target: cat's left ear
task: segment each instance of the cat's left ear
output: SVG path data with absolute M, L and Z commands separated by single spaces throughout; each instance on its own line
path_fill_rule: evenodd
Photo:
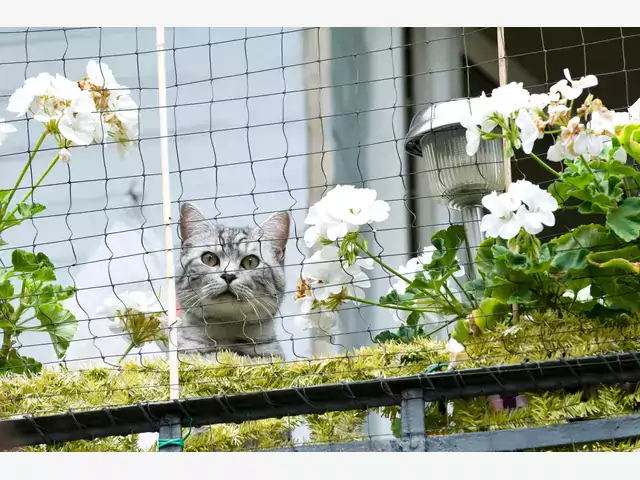
M 284 263 L 285 252 L 290 230 L 290 218 L 287 212 L 278 212 L 270 216 L 261 226 L 256 228 L 256 233 L 258 238 L 274 249 L 276 258 L 280 263 Z

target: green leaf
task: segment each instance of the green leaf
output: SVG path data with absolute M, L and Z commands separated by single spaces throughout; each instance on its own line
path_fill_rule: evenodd
M 30 218 L 46 209 L 44 205 L 36 203 L 28 204 L 24 203 L 20 203 L 16 206 L 18 207 L 18 211 L 21 216 L 23 220 Z
M 510 306 L 507 304 L 493 298 L 487 298 L 480 303 L 479 308 L 472 313 L 475 325 L 482 331 L 493 330 L 499 321 L 502 321 L 510 311 Z
M 451 334 L 452 338 L 461 343 L 467 342 L 470 338 L 469 329 L 469 322 L 466 320 L 458 320 L 455 324 Z
M 35 303 L 38 305 L 42 305 L 56 302 L 60 302 L 72 297 L 76 291 L 73 287 L 69 287 L 65 288 L 59 285 L 44 285 L 37 294 Z
M 13 298 L 15 294 L 13 285 L 12 284 L 9 280 L 7 280 L 3 282 L 0 282 L 0 298 L 4 299 L 8 299 Z
M 374 342 L 381 344 L 396 341 L 398 340 L 398 336 L 390 331 L 385 331 L 381 332 L 374 338 Z
M 616 268 L 629 273 L 640 274 L 640 248 L 636 245 L 632 245 L 617 250 L 593 253 L 588 255 L 587 259 L 589 263 L 599 268 Z
M 451 266 L 455 259 L 459 248 L 466 237 L 463 225 L 453 225 L 445 230 L 441 230 L 431 237 L 431 242 L 436 249 L 432 256 L 432 260 L 428 267 L 429 270 L 438 270 L 443 271 L 447 267 Z
M 476 253 L 475 262 L 479 272 L 483 276 L 489 275 L 493 268 L 494 264 L 493 250 L 493 246 L 496 245 L 497 240 L 490 237 L 483 241 L 477 248 Z
M 401 418 L 397 417 L 392 420 L 391 425 L 391 431 L 395 438 L 401 438 L 402 436 L 402 425 Z
M 16 350 L 12 348 L 6 357 L 0 357 L 0 376 L 11 374 L 24 374 L 31 375 L 40 373 L 42 369 L 42 364 L 34 359 L 29 357 L 22 357 Z
M 55 273 L 53 268 L 49 267 L 41 267 L 34 271 L 32 275 L 34 279 L 38 281 L 45 282 L 55 281 L 56 279 Z
M 35 254 L 22 250 L 15 249 L 12 253 L 12 264 L 15 271 L 20 272 L 30 272 L 34 271 L 39 268 L 39 267 Z
M 617 138 L 624 150 L 637 161 L 640 162 L 640 124 L 628 124 L 617 134 Z
M 421 314 L 418 312 L 411 312 L 406 321 L 407 325 L 410 326 L 415 326 L 417 325 L 421 318 Z
M 608 197 L 616 202 L 616 203 L 622 200 L 624 194 L 623 185 L 623 179 L 618 176 L 611 176 L 606 180 L 601 181 L 599 185 L 603 193 Z
M 387 304 L 399 305 L 412 300 L 415 298 L 415 294 L 408 292 L 404 294 L 400 295 L 396 290 L 392 290 L 391 292 L 386 295 L 379 297 L 378 303 L 389 305 Z
M 551 264 L 553 271 L 560 271 L 579 270 L 584 269 L 587 265 L 586 257 L 591 251 L 607 249 L 617 246 L 620 243 L 614 239 L 608 229 L 600 225 L 592 224 L 579 226 L 566 234 L 551 240 L 548 245 L 554 254 L 553 259 Z
M 69 311 L 57 303 L 41 305 L 36 312 L 36 316 L 40 321 L 42 326 L 46 328 L 53 342 L 53 346 L 59 359 L 63 358 L 78 328 L 78 323 L 74 315 Z
M 0 202 L 3 202 L 5 199 L 13 190 L 0 190 Z
M 607 217 L 607 224 L 615 234 L 625 242 L 630 242 L 636 240 L 640 235 L 640 198 L 634 197 L 625 199 L 618 207 L 608 212 Z

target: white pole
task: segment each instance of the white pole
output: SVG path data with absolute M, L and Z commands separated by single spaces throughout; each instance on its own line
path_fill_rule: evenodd
M 172 227 L 168 150 L 168 135 L 166 77 L 165 60 L 165 42 L 164 27 L 156 27 L 157 68 L 158 86 L 159 125 L 162 184 L 163 215 L 165 239 L 166 284 L 167 300 L 167 311 L 169 323 L 169 349 L 168 353 L 170 377 L 170 400 L 179 399 L 179 386 L 177 344 L 176 313 L 176 298 L 174 278 L 174 269 Z

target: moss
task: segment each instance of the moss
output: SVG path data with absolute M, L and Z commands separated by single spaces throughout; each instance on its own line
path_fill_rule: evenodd
M 198 357 L 182 357 L 180 367 L 181 393 L 184 398 L 326 384 L 415 374 L 423 371 L 431 364 L 449 360 L 444 344 L 421 338 L 408 344 L 392 343 L 361 348 L 348 355 L 292 362 L 258 362 L 227 353 L 220 355 L 217 364 Z M 31 378 L 17 375 L 0 378 L 0 416 L 4 418 L 25 414 L 43 415 L 72 410 L 76 411 L 168 399 L 168 367 L 165 361 L 153 360 L 141 364 L 126 362 L 118 368 L 96 367 L 80 371 L 46 369 L 39 375 Z M 466 346 L 469 359 L 460 368 L 464 368 L 589 355 L 640 350 L 640 324 L 631 321 L 605 326 L 596 320 L 567 315 L 560 318 L 551 313 L 538 313 L 532 318 L 523 318 L 517 327 L 499 326 L 496 331 L 471 340 Z M 640 400 L 640 391 L 628 392 L 617 386 L 602 386 L 584 398 L 583 392 L 548 392 L 538 395 L 527 394 L 528 406 L 512 410 L 493 411 L 485 398 L 455 400 L 452 418 L 445 416 L 437 404 L 429 405 L 425 416 L 431 435 L 537 426 L 565 422 L 571 418 L 606 417 L 631 414 Z M 214 425 L 189 438 L 184 446 L 187 451 L 214 451 L 259 450 L 284 447 L 290 445 L 290 432 L 300 424 L 309 428 L 308 441 L 316 443 L 337 442 L 361 439 L 366 412 L 354 411 L 247 422 L 239 425 Z M 35 446 L 26 450 L 87 451 L 137 451 L 136 435 L 85 442 L 71 442 L 53 447 Z M 600 443 L 574 447 L 580 451 L 635 450 L 637 441 Z M 397 406 L 380 409 L 383 415 L 393 419 L 398 413 Z

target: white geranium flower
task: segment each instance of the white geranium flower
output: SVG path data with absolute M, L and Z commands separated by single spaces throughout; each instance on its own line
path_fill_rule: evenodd
M 113 129 L 114 135 L 117 140 L 127 142 L 138 137 L 138 116 L 137 105 L 130 95 L 117 93 L 111 93 L 109 101 L 109 106 L 112 112 L 114 112 L 117 121 L 113 123 Z
M 362 268 L 369 269 L 373 268 L 373 260 L 358 258 L 354 264 L 350 266 L 338 256 L 339 249 L 332 244 L 324 247 L 304 262 L 302 272 L 303 282 L 306 281 L 311 288 L 313 297 L 321 302 L 326 300 L 332 295 L 340 294 L 344 289 L 348 295 L 361 298 L 365 295 L 363 289 L 371 286 L 367 275 L 362 272 Z M 300 308 L 308 308 L 308 299 L 304 303 L 300 303 Z
M 77 96 L 71 103 L 60 120 L 59 125 L 60 133 L 68 140 L 77 145 L 88 145 L 93 141 L 99 117 L 95 110 L 95 105 L 90 95 L 86 92 L 82 92 L 82 94 Z
M 121 313 L 130 308 L 134 313 L 142 313 L 146 314 L 153 313 L 162 313 L 163 309 L 157 298 L 154 294 L 140 291 L 127 291 L 108 297 L 103 304 L 97 310 L 97 314 L 105 316 L 112 319 L 117 318 Z
M 628 108 L 628 112 L 630 117 L 630 122 L 631 122 L 635 123 L 640 122 L 640 97 L 633 105 Z
M 490 132 L 495 128 L 496 124 L 493 120 L 489 120 L 494 111 L 492 100 L 486 96 L 483 91 L 481 96 L 474 100 L 471 113 L 463 118 L 460 123 L 466 129 L 466 138 L 467 140 L 466 151 L 469 156 L 475 155 L 479 147 L 481 139 L 481 130 L 485 132 Z
M 520 140 L 522 144 L 522 149 L 527 154 L 531 154 L 535 140 L 542 138 L 545 134 L 539 130 L 530 112 L 525 109 L 520 109 L 516 118 L 516 124 L 520 131 Z
M 323 332 L 329 333 L 333 332 L 338 322 L 338 314 L 336 311 L 322 308 L 306 314 L 295 317 L 295 321 L 300 327 L 304 331 L 310 330 L 315 328 Z
M 596 86 L 598 83 L 597 77 L 593 75 L 588 75 L 577 80 L 572 80 L 569 69 L 565 68 L 563 72 L 565 77 L 553 86 L 551 87 L 550 92 L 553 93 L 559 92 L 563 97 L 569 100 L 574 100 L 580 96 L 585 88 Z
M 348 233 L 358 231 L 360 226 L 367 223 L 384 221 L 388 218 L 390 207 L 386 202 L 376 199 L 377 193 L 374 189 L 361 189 L 348 185 L 338 185 L 317 203 L 310 208 L 304 223 L 312 226 L 305 233 L 305 242 L 309 248 L 316 244 L 320 238 L 326 238 L 333 241 L 343 237 Z
M 553 125 L 557 123 L 559 119 L 568 113 L 570 109 L 565 105 L 559 104 L 557 105 L 550 105 L 548 109 L 549 119 L 549 123 Z
M 528 106 L 531 108 L 542 110 L 546 107 L 551 103 L 559 100 L 559 93 L 546 94 L 548 93 L 544 93 L 542 94 L 531 94 L 529 100 Z
M 35 77 L 25 80 L 23 87 L 19 88 L 11 95 L 7 109 L 7 111 L 15 113 L 19 116 L 25 115 L 30 108 L 35 98 L 44 95 L 49 91 L 53 77 L 49 74 L 44 72 Z
M 527 106 L 530 100 L 530 94 L 523 86 L 523 82 L 512 82 L 504 86 L 500 87 L 493 90 L 491 98 L 493 109 L 498 113 L 504 116 L 508 116 L 514 113 L 521 108 Z
M 77 82 L 72 81 L 57 73 L 54 78 L 51 79 L 50 88 L 48 92 L 46 92 L 49 96 L 53 96 L 62 100 L 71 101 L 75 99 L 81 92 L 81 90 Z
M 61 148 L 58 153 L 59 157 L 62 162 L 67 164 L 71 162 L 71 155 L 70 151 L 66 148 Z
M 519 180 L 509 186 L 508 192 L 523 204 L 516 212 L 516 216 L 523 227 L 529 234 L 537 234 L 543 230 L 543 225 L 552 226 L 555 224 L 555 218 L 553 213 L 557 210 L 558 204 L 554 197 L 546 191 L 526 180 Z
M 141 347 L 146 343 L 155 342 L 160 349 L 164 351 L 168 348 L 166 335 L 162 332 L 166 327 L 167 319 L 162 306 L 153 292 L 127 291 L 107 298 L 102 306 L 97 309 L 96 314 L 110 318 L 109 329 L 115 335 L 126 335 L 132 344 L 136 347 Z
M 565 291 L 562 296 L 572 298 L 575 296 L 576 301 L 583 303 L 588 302 L 594 300 L 590 293 L 590 285 L 577 292 L 577 294 L 570 290 Z
M 415 278 L 417 273 L 423 271 L 425 266 L 431 263 L 433 254 L 436 250 L 434 246 L 427 246 L 419 256 L 412 258 L 404 265 L 398 267 L 397 272 L 412 282 Z M 404 295 L 409 284 L 400 278 L 396 278 L 389 291 L 395 290 L 399 295 Z
M 461 363 L 468 359 L 468 355 L 465 350 L 464 346 L 457 341 L 452 337 L 451 337 L 446 345 L 446 350 L 450 353 L 450 357 L 449 366 L 453 368 L 457 367 Z
M 547 160 L 556 162 L 560 162 L 567 158 L 573 160 L 578 156 L 571 153 L 564 143 L 559 139 L 554 145 L 550 147 L 547 153 Z
M 114 90 L 119 89 L 121 94 L 127 94 L 131 93 L 122 86 L 118 84 L 111 70 L 108 65 L 92 60 L 88 62 L 86 69 L 88 81 L 100 89 Z
M 490 237 L 500 237 L 504 239 L 509 239 L 515 237 L 519 232 L 522 225 L 515 213 L 522 204 L 509 193 L 503 193 L 499 195 L 494 191 L 490 194 L 483 197 L 482 202 L 483 206 L 488 209 L 491 213 L 484 216 L 481 222 L 480 229 Z
M 9 133 L 12 133 L 16 131 L 16 129 L 13 125 L 5 123 L 5 119 L 4 118 L 0 118 L 0 146 L 1 146 Z
M 629 123 L 630 117 L 628 113 L 622 112 L 617 112 L 603 108 L 601 109 L 597 109 L 592 112 L 590 120 L 587 124 L 587 128 L 595 132 L 600 133 L 608 132 L 614 135 L 616 126 L 622 126 Z
M 573 151 L 579 155 L 584 155 L 597 156 L 602 152 L 605 143 L 611 139 L 605 135 L 595 135 L 588 132 L 580 132 L 575 138 L 573 142 Z

